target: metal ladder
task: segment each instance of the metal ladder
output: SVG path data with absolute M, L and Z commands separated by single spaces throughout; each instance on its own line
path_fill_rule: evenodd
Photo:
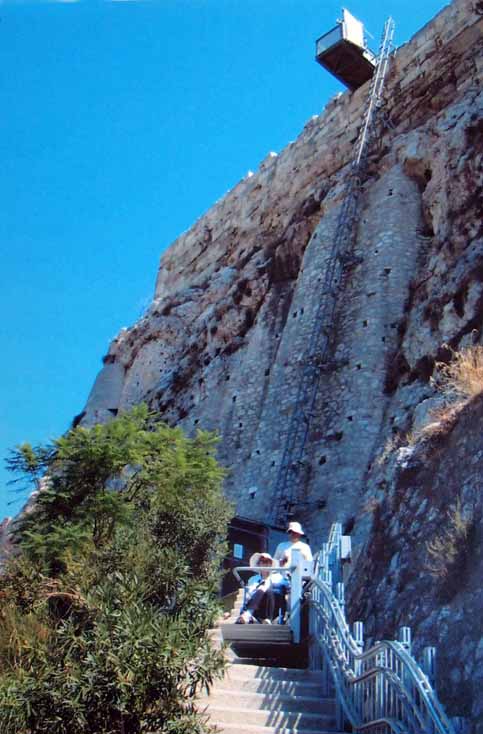
M 273 526 L 282 526 L 290 516 L 294 507 L 301 507 L 302 491 L 306 476 L 303 461 L 305 447 L 313 414 L 321 376 L 330 366 L 334 334 L 333 323 L 335 318 L 339 289 L 345 273 L 355 262 L 351 255 L 356 235 L 362 181 L 367 167 L 367 161 L 383 101 L 384 84 L 390 55 L 393 49 L 394 21 L 390 16 L 385 23 L 376 64 L 370 88 L 363 120 L 356 143 L 356 152 L 346 179 L 342 205 L 338 217 L 334 239 L 330 251 L 315 319 L 303 360 L 303 367 L 280 466 L 277 475 L 273 491 L 271 521 Z

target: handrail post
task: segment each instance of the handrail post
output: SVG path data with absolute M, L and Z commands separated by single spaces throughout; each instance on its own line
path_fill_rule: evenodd
M 436 677 L 436 647 L 426 646 L 423 650 L 422 666 L 423 670 L 427 676 L 430 683 L 433 688 L 435 687 Z
M 376 681 L 376 717 L 383 719 L 386 715 L 386 706 L 385 683 L 384 677 L 378 670 Z M 376 664 L 378 668 L 387 668 L 387 653 L 386 649 L 381 649 L 377 655 L 376 660 Z
M 468 720 L 463 717 L 456 716 L 451 718 L 451 722 L 455 730 L 456 734 L 469 734 L 471 728 Z
M 345 591 L 343 582 L 338 582 L 336 585 L 336 597 L 342 613 L 345 619 Z
M 294 550 L 292 553 L 292 564 L 293 568 L 291 576 L 290 603 L 290 626 L 292 630 L 294 643 L 300 643 L 301 635 L 301 608 L 303 559 L 300 551 Z
M 356 643 L 359 649 L 360 653 L 362 653 L 364 648 L 364 623 L 361 621 L 357 621 L 353 623 L 353 636 Z M 362 667 L 360 660 L 354 659 L 354 672 L 356 676 L 360 676 Z
M 411 628 L 407 626 L 402 626 L 399 630 L 399 641 L 406 649 L 411 654 L 411 648 L 412 644 L 411 639 Z
M 362 650 L 364 646 L 364 623 L 361 621 L 355 621 L 353 624 L 353 636 L 357 644 Z

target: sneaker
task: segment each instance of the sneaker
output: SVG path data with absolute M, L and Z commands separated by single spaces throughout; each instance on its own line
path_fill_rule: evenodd
M 249 624 L 254 622 L 252 615 L 248 611 L 244 611 L 238 618 L 235 623 L 238 624 Z
M 270 619 L 266 618 L 262 620 L 262 624 L 272 625 L 272 621 Z

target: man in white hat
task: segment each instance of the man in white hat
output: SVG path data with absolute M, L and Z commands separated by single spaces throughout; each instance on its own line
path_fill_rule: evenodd
M 270 624 L 278 612 L 283 606 L 285 594 L 289 588 L 289 581 L 279 572 L 270 573 L 268 569 L 273 566 L 273 559 L 269 553 L 255 553 L 250 557 L 250 567 L 259 567 L 260 571 L 248 579 L 246 590 L 246 598 L 244 606 L 240 615 L 235 622 L 239 624 L 260 622 Z
M 289 523 L 287 530 L 289 540 L 285 542 L 279 543 L 275 551 L 274 560 L 278 562 L 280 566 L 285 566 L 290 567 L 292 564 L 292 553 L 294 550 L 299 551 L 304 559 L 308 561 L 313 561 L 313 556 L 311 550 L 308 544 L 304 542 L 300 539 L 304 536 L 304 532 L 299 522 L 293 521 Z

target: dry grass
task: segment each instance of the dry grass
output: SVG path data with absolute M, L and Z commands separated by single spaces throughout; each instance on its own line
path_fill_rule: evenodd
M 407 444 L 411 446 L 416 444 L 422 441 L 426 441 L 448 435 L 455 425 L 463 403 L 460 402 L 456 403 L 451 403 L 442 405 L 434 409 L 429 412 L 429 420 L 431 421 L 417 430 L 410 431 L 406 435 Z
M 455 594 L 464 581 L 470 549 L 473 526 L 473 521 L 463 516 L 460 502 L 458 502 L 448 511 L 445 522 L 441 529 L 431 540 L 426 543 L 426 550 L 427 554 L 426 567 L 435 580 L 439 582 L 441 591 L 448 599 Z
M 33 613 L 23 614 L 11 604 L 3 606 L 0 615 L 0 674 L 28 666 L 36 650 L 45 647 L 50 636 L 49 628 Z
M 361 508 L 361 514 L 365 515 L 368 514 L 373 514 L 379 509 L 380 505 L 380 500 L 378 500 L 374 497 L 370 497 L 366 499 Z
M 408 431 L 404 431 L 395 434 L 389 437 L 385 444 L 381 454 L 376 458 L 376 466 L 382 466 L 391 455 L 398 449 L 402 447 L 412 446 L 417 443 L 421 436 L 421 432 Z
M 483 393 L 483 346 L 473 346 L 454 353 L 454 360 L 449 364 L 437 363 L 439 378 L 440 389 L 451 398 L 464 399 L 470 399 Z
M 402 446 L 407 446 L 409 442 L 408 441 L 408 432 L 402 433 L 396 433 L 388 438 L 386 442 L 382 451 L 377 458 L 376 461 L 377 466 L 382 466 L 390 456 Z
M 376 460 L 376 464 L 379 466 L 383 465 L 389 457 L 401 444 L 399 435 L 393 435 L 388 438 L 385 444 L 383 450 Z

